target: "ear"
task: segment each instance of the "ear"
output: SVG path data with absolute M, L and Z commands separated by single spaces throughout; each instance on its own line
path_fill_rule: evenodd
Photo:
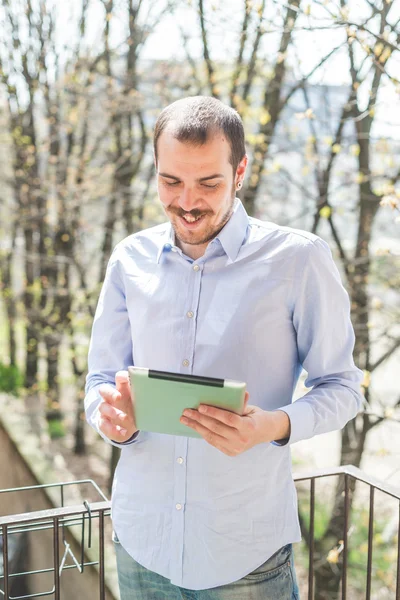
M 248 162 L 248 157 L 246 153 L 238 165 L 236 172 L 235 181 L 243 181 L 245 174 Z

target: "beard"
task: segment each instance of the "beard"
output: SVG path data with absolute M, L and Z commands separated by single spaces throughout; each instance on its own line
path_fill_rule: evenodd
M 213 217 L 214 213 L 213 211 L 203 211 L 196 209 L 188 212 L 178 208 L 169 208 L 168 211 L 172 216 L 171 223 L 174 230 L 176 240 L 185 244 L 192 245 L 202 245 L 206 244 L 216 237 L 229 220 L 232 214 L 236 195 L 236 188 L 233 182 L 231 193 L 231 202 L 227 209 L 217 224 L 207 224 L 207 216 Z M 178 219 L 188 214 L 195 218 L 205 215 L 205 219 L 206 227 L 196 235 L 194 231 L 194 235 L 183 230 L 183 226 L 178 226 Z

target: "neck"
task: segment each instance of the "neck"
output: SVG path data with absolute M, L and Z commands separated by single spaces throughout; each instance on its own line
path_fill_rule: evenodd
M 208 245 L 208 242 L 204 244 L 195 245 L 191 244 L 187 244 L 179 240 L 175 234 L 175 242 L 176 246 L 180 248 L 185 255 L 195 260 L 203 256 L 205 252 Z

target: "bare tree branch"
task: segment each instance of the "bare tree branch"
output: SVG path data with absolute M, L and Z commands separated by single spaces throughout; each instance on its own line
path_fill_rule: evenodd
M 202 39 L 203 51 L 203 56 L 207 67 L 208 75 L 208 81 L 210 88 L 211 93 L 213 97 L 219 99 L 219 94 L 218 94 L 216 85 L 215 68 L 210 56 L 208 37 L 205 23 L 204 12 L 204 4 L 203 0 L 198 0 L 200 22 Z
M 242 70 L 243 62 L 243 55 L 247 39 L 249 21 L 250 19 L 252 4 L 251 0 L 244 0 L 244 11 L 242 27 L 240 37 L 240 41 L 238 55 L 236 60 L 236 64 L 232 74 L 232 80 L 230 94 L 229 93 L 231 106 L 235 108 L 236 106 L 235 98 L 237 91 L 240 74 Z
M 400 337 L 395 339 L 394 339 L 392 344 L 389 349 L 385 351 L 374 363 L 370 365 L 369 370 L 371 373 L 374 371 L 383 363 L 389 358 L 390 358 L 395 351 L 400 347 Z
M 256 72 L 256 68 L 258 53 L 262 37 L 266 33 L 262 25 L 264 11 L 265 11 L 266 0 L 262 0 L 262 2 L 259 11 L 259 21 L 256 30 L 256 34 L 254 42 L 250 59 L 248 63 L 247 71 L 246 76 L 246 80 L 243 87 L 242 99 L 243 103 L 247 103 L 250 91 L 253 84 Z
M 192 77 L 197 87 L 196 95 L 202 95 L 203 91 L 203 86 L 199 78 L 197 73 L 198 67 L 194 59 L 189 50 L 188 44 L 191 36 L 188 36 L 181 25 L 179 25 L 180 32 L 183 40 L 184 49 L 185 49 L 186 58 L 191 68 Z

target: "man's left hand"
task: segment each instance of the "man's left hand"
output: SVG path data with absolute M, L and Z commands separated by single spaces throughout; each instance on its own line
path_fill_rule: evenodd
M 288 415 L 282 411 L 266 411 L 256 406 L 247 404 L 249 395 L 246 391 L 244 412 L 242 416 L 226 410 L 206 405 L 200 405 L 199 410 L 185 409 L 180 421 L 184 424 L 198 432 L 208 443 L 229 456 L 235 456 L 261 443 L 265 443 L 289 437 L 290 431 L 290 421 Z

